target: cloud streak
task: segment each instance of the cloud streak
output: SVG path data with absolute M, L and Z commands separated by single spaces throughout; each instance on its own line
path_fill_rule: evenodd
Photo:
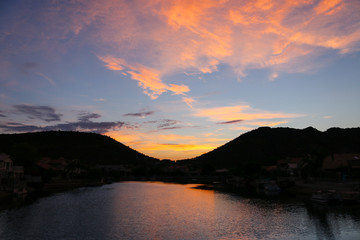
M 0 117 L 4 117 L 5 119 L 6 116 L 3 111 L 0 110 Z
M 196 101 L 196 100 L 190 97 L 184 97 L 183 96 L 182 101 L 187 104 L 190 108 L 193 108 L 193 106 Z
M 280 113 L 264 111 L 253 109 L 248 105 L 236 105 L 234 106 L 217 107 L 211 108 L 197 109 L 194 114 L 195 116 L 208 118 L 210 120 L 215 122 L 217 121 L 221 121 L 220 124 L 226 124 L 237 123 L 243 121 L 249 121 L 267 119 L 278 119 L 291 118 L 295 118 L 303 116 L 302 114 L 298 114 Z
M 48 81 L 51 85 L 56 86 L 56 85 L 55 81 L 51 78 L 40 72 L 36 73 L 36 74 L 42 77 Z
M 35 106 L 23 104 L 18 104 L 20 105 L 14 105 L 13 107 L 15 108 L 16 112 L 22 114 L 26 115 L 29 119 L 32 119 L 37 120 L 35 119 L 42 120 L 48 122 L 56 121 L 60 121 L 61 119 L 62 114 L 57 114 L 54 109 L 48 106 Z
M 188 126 L 177 125 L 181 123 L 181 121 L 169 119 L 160 119 L 158 120 L 148 121 L 144 122 L 144 124 L 148 124 L 155 125 L 156 130 L 170 130 L 177 129 L 188 128 Z
M 14 105 L 15 110 L 11 112 L 14 117 L 25 115 L 28 119 L 35 120 L 31 122 L 38 122 L 37 120 L 45 121 L 45 124 L 28 124 L 27 121 L 23 122 L 10 120 L 9 116 L 5 116 L 4 120 L 0 122 L 0 132 L 16 133 L 40 131 L 49 131 L 53 130 L 68 131 L 72 131 L 93 132 L 102 134 L 106 132 L 119 130 L 124 128 L 129 129 L 136 129 L 137 125 L 121 121 L 104 121 L 96 122 L 91 119 L 97 119 L 101 117 L 99 113 L 82 112 L 77 115 L 78 121 L 70 121 L 66 122 L 61 120 L 62 114 L 56 113 L 55 109 L 49 106 L 36 106 L 21 104 L 23 105 Z M 56 124 L 50 124 L 53 122 L 58 122 L 63 121 Z
M 81 113 L 78 118 L 79 121 L 82 122 L 88 122 L 91 120 L 89 119 L 100 118 L 101 116 L 101 115 L 96 113 Z
M 239 120 L 241 119 L 237 120 L 234 120 L 222 122 L 218 122 L 217 124 L 230 124 L 239 123 L 243 121 L 244 120 Z
M 48 81 L 51 85 L 56 86 L 56 84 L 54 80 L 43 73 L 42 72 L 34 71 L 38 69 L 40 65 L 38 63 L 32 62 L 27 62 L 23 64 L 22 65 L 22 72 L 27 75 L 30 75 L 28 74 L 32 73 L 43 78 Z
M 145 111 L 147 112 L 143 112 L 131 113 L 123 114 L 123 116 L 130 117 L 135 117 L 144 118 L 148 116 L 152 115 L 155 113 L 152 111 Z
M 8 122 L 4 123 L 0 123 L 0 128 L 2 132 L 17 133 L 25 132 L 46 131 L 59 131 L 57 130 L 66 131 L 73 131 L 92 132 L 101 134 L 105 133 L 109 131 L 118 130 L 122 128 L 127 128 L 132 126 L 124 122 L 93 122 L 88 120 L 86 121 L 81 121 L 65 123 L 58 124 L 54 125 L 44 126 L 29 125 L 20 123 Z

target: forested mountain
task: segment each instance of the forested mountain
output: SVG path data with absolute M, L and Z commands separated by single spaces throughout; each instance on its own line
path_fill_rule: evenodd
M 101 164 L 117 164 L 140 165 L 144 166 L 158 162 L 160 160 L 149 157 L 126 146 L 109 137 L 93 133 L 55 131 L 49 131 L 47 132 L 26 133 L 18 134 L 0 134 L 0 153 L 3 152 L 12 156 L 17 164 L 23 164 L 29 161 L 35 161 L 42 157 L 58 158 L 62 157 L 69 160 L 78 159 L 84 163 L 92 165 Z
M 231 168 L 235 168 L 248 163 L 258 163 L 264 165 L 270 165 L 275 164 L 277 160 L 284 159 L 290 157 L 311 157 L 321 159 L 329 154 L 340 153 L 360 153 L 360 128 L 343 129 L 337 128 L 331 128 L 324 132 L 319 131 L 314 128 L 310 127 L 303 129 L 279 128 L 262 127 L 246 133 L 216 149 L 193 159 L 195 161 L 201 164 L 209 164 L 217 168 L 226 167 Z

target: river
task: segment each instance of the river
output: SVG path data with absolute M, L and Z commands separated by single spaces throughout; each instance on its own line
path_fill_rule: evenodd
M 219 191 L 194 189 L 194 185 L 187 185 L 152 182 L 123 182 L 91 188 L 83 188 L 38 199 L 34 202 L 19 208 L 3 210 L 0 213 L 0 239 L 4 240 L 29 239 L 65 239 L 191 239 L 313 239 L 360 239 L 360 214 L 359 207 L 324 207 L 306 204 L 300 201 L 277 199 L 245 198 L 236 194 L 217 192 Z

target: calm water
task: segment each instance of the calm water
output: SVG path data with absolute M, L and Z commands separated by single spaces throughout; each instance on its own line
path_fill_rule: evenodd
M 208 190 L 191 189 L 193 185 L 135 182 L 123 182 L 104 186 L 97 188 L 85 188 L 40 199 L 30 205 L 18 209 L 4 210 L 0 212 L 0 239 L 132 239 L 356 239 L 360 239 L 360 213 L 358 208 L 337 208 L 325 209 L 318 206 L 307 206 L 300 202 L 285 202 L 277 200 L 248 199 L 235 195 Z

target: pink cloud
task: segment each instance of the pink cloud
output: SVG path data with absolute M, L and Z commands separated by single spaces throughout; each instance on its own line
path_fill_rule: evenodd
M 358 0 L 303 0 L 299 1 L 287 0 L 272 1 L 268 0 L 241 1 L 229 0 L 204 0 L 200 1 L 180 0 L 144 0 L 125 1 L 105 0 L 100 2 L 95 0 L 77 0 L 67 4 L 53 5 L 51 1 L 45 3 L 41 11 L 34 13 L 44 20 L 41 26 L 31 25 L 32 21 L 25 19 L 27 15 L 19 13 L 17 23 L 21 22 L 25 25 L 12 25 L 17 31 L 8 34 L 23 43 L 18 51 L 37 51 L 42 48 L 61 49 L 71 46 L 74 40 L 84 41 L 97 47 L 97 51 L 104 55 L 111 55 L 132 64 L 139 64 L 148 69 L 157 69 L 159 76 L 166 76 L 186 70 L 193 70 L 199 73 L 211 73 L 218 70 L 219 64 L 228 64 L 241 77 L 246 75 L 246 70 L 254 68 L 273 68 L 278 71 L 291 72 L 307 71 L 320 66 L 311 64 L 326 50 L 338 50 L 342 54 L 357 51 L 360 41 L 360 4 Z M 107 64 L 109 69 L 122 71 L 123 64 Z M 67 44 L 60 44 L 60 41 L 67 40 L 72 33 L 77 38 Z M 39 37 L 35 30 L 41 27 L 46 36 Z M 38 43 L 25 48 L 26 41 Z M 48 42 L 44 39 L 56 39 Z
M 230 66 L 239 77 L 244 77 L 249 69 L 268 68 L 279 75 L 283 72 L 303 72 L 315 70 L 325 64 L 321 57 L 329 51 L 345 54 L 359 51 L 360 37 L 360 2 L 356 0 L 303 0 L 299 1 L 287 0 L 272 1 L 268 0 L 241 1 L 229 0 L 204 0 L 200 1 L 182 0 L 139 0 L 127 1 L 105 0 L 100 2 L 95 0 L 76 0 L 69 4 L 61 3 L 54 5 L 52 1 L 47 1 L 42 8 L 34 12 L 42 21 L 41 26 L 33 25 L 32 17 L 20 11 L 11 27 L 16 30 L 8 33 L 7 37 L 17 39 L 19 43 L 16 50 L 9 45 L 8 52 L 35 52 L 40 50 L 65 52 L 76 43 L 85 43 L 94 48 L 97 55 L 108 56 L 105 63 L 108 69 L 128 74 L 143 88 L 145 93 L 154 99 L 165 92 L 183 95 L 189 91 L 188 86 L 181 84 L 165 83 L 163 79 L 174 74 L 189 72 L 200 74 L 209 74 L 218 71 L 220 63 Z M 39 27 L 44 33 L 44 37 L 37 34 Z
M 166 84 L 161 80 L 160 76 L 160 72 L 154 69 L 145 67 L 139 64 L 133 65 L 128 64 L 124 59 L 117 58 L 110 56 L 103 57 L 98 58 L 103 61 L 108 69 L 116 71 L 120 71 L 125 70 L 134 80 L 138 81 L 138 85 L 144 89 L 144 93 L 148 95 L 151 99 L 155 99 L 164 92 L 169 91 L 176 95 L 183 95 L 191 90 L 186 85 Z

